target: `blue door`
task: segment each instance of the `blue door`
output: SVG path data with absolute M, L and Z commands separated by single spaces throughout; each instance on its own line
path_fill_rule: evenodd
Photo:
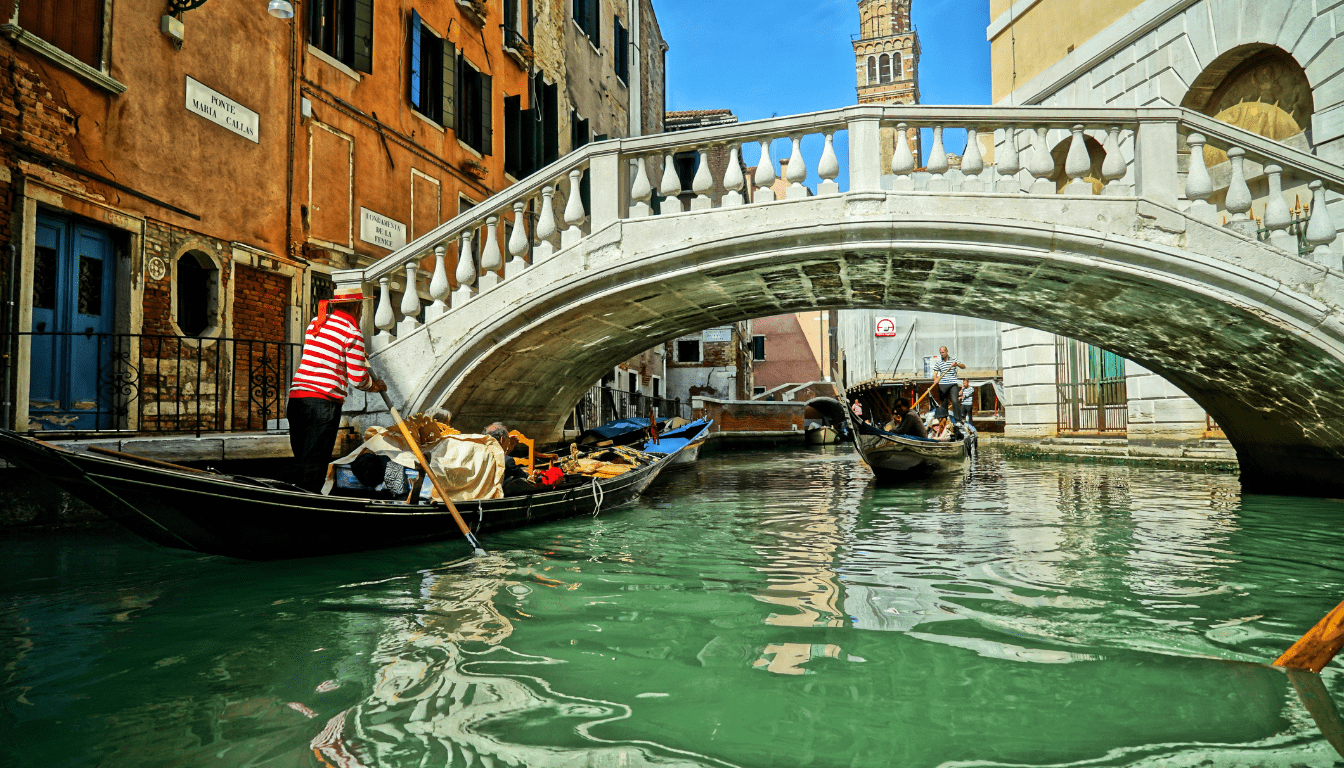
M 117 428 L 111 400 L 113 340 L 114 282 L 112 238 L 105 231 L 54 216 L 39 213 L 36 224 L 33 271 L 31 369 L 29 407 L 30 429 L 95 430 Z

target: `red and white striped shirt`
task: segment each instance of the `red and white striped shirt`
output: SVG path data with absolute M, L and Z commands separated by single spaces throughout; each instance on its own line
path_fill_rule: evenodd
M 301 361 L 292 380 L 290 397 L 317 397 L 334 400 L 345 400 L 347 380 L 358 389 L 367 390 L 373 381 L 367 366 L 366 352 L 362 332 L 348 313 L 338 310 L 330 314 L 320 329 L 316 318 L 307 326 Z

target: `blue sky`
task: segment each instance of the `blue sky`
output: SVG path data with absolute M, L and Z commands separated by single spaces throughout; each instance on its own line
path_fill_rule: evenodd
M 857 0 L 653 0 L 662 33 L 670 47 L 667 56 L 667 109 L 676 110 L 728 108 L 744 121 L 837 108 L 856 103 L 855 66 L 850 36 L 859 30 Z M 989 47 L 984 34 L 989 22 L 987 0 L 913 0 L 912 12 L 922 49 L 920 75 L 921 102 L 925 104 L 990 104 Z M 820 136 L 804 141 L 804 154 L 810 166 L 815 166 L 821 147 Z M 774 157 L 788 156 L 787 140 L 772 145 Z M 756 163 L 759 152 L 753 146 L 743 150 L 748 166 Z M 962 139 L 948 136 L 948 151 L 959 152 Z M 838 137 L 837 151 L 847 151 L 842 137 Z

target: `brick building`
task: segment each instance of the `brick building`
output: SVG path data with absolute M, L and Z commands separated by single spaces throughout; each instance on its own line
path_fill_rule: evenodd
M 48 431 L 210 431 L 257 428 L 279 414 L 302 327 L 331 287 L 331 271 L 368 265 L 580 144 L 568 111 L 562 122 L 556 90 L 577 95 L 570 112 L 593 109 L 591 137 L 626 135 L 637 113 L 638 131 L 661 128 L 664 45 L 650 0 L 473 0 L 417 5 L 374 0 L 295 2 L 292 19 L 268 16 L 265 3 L 197 2 L 16 0 L 0 31 L 0 278 L 7 300 L 0 305 L 1 426 Z M 573 55 L 547 60 L 553 37 Z M 602 109 L 579 102 L 592 93 Z

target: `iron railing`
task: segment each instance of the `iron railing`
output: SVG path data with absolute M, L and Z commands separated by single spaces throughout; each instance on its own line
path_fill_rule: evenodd
M 676 416 L 690 420 L 692 412 L 689 401 L 684 402 L 679 398 L 670 399 L 655 397 L 599 385 L 591 388 L 575 406 L 571 425 L 580 431 L 620 418 L 647 418 L 651 411 L 659 420 Z
M 1059 435 L 1094 433 L 1123 435 L 1127 433 L 1128 419 L 1128 400 L 1125 368 L 1123 359 L 1112 353 L 1076 340 L 1058 337 L 1056 343 L 1057 428 Z
M 200 434 L 265 430 L 271 421 L 282 418 L 289 385 L 302 348 L 299 343 L 229 338 L 197 338 L 163 334 L 30 331 L 5 333 L 5 348 L 13 352 L 0 359 L 0 371 L 8 393 L 6 400 L 13 400 L 24 383 L 28 402 L 16 402 L 0 414 L 6 428 L 30 432 L 114 432 Z M 12 362 L 25 346 L 28 365 L 21 371 Z

